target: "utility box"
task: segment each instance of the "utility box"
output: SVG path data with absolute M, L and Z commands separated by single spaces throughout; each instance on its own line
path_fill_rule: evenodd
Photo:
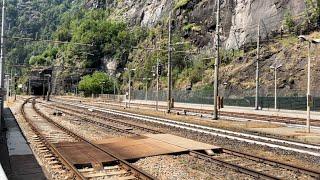
M 225 97 L 218 96 L 217 101 L 218 99 L 217 104 L 218 109 L 220 109 L 224 107 L 224 102 L 223 104 L 224 98 Z
M 172 98 L 171 101 L 171 108 L 174 108 L 174 98 Z
M 308 95 L 307 99 L 308 97 L 308 106 L 312 107 L 313 105 L 313 97 L 310 95 Z

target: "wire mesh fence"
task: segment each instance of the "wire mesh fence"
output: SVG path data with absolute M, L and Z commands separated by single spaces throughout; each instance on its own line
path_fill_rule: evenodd
M 277 109 L 300 110 L 306 110 L 307 104 L 306 91 L 301 90 L 279 89 L 277 91 Z M 190 103 L 197 104 L 209 105 L 213 105 L 213 90 L 197 90 L 193 91 L 183 90 L 173 90 L 172 94 L 173 96 L 174 102 Z M 255 90 L 244 90 L 240 91 L 220 89 L 220 96 L 224 97 L 224 106 L 231 106 L 254 107 L 255 105 Z M 259 106 L 263 109 L 265 108 L 270 109 L 276 108 L 275 107 L 274 89 L 260 89 L 259 94 Z M 148 91 L 147 96 L 145 91 L 141 90 L 133 90 L 132 93 L 132 99 L 141 100 L 145 100 L 156 101 L 156 91 Z M 320 111 L 320 91 L 313 91 L 312 93 L 311 110 L 314 111 Z M 159 93 L 159 101 L 167 101 L 167 91 L 160 90 Z

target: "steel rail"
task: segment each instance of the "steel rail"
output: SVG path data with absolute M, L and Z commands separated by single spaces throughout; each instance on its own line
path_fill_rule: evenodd
M 142 170 L 131 164 L 125 160 L 119 157 L 113 153 L 106 150 L 101 146 L 91 142 L 84 137 L 77 134 L 71 131 L 57 123 L 41 112 L 40 111 L 40 110 L 35 107 L 35 103 L 33 103 L 33 107 L 36 112 L 43 118 L 47 120 L 49 122 L 53 124 L 60 129 L 73 136 L 78 138 L 94 147 L 107 154 L 119 161 L 120 165 L 122 165 L 122 167 L 133 173 L 138 178 L 144 180 L 151 180 L 156 179 L 156 178 L 148 174 Z
M 115 118 L 108 117 L 99 115 L 95 113 L 96 114 L 91 114 L 89 115 L 97 118 L 101 118 L 109 121 L 115 123 L 126 126 L 128 126 L 139 129 L 149 132 L 154 133 L 162 133 L 159 131 L 155 130 L 144 127 L 137 125 L 133 124 L 129 124 L 120 120 L 116 120 Z M 119 129 L 110 125 L 103 124 L 103 123 L 91 120 L 87 118 L 84 119 L 89 122 L 94 123 L 101 126 L 110 126 L 110 128 L 114 128 Z M 76 112 L 81 113 L 88 114 L 84 112 L 80 112 L 76 110 L 67 108 L 66 107 L 62 107 L 58 105 L 52 105 L 55 107 L 62 109 Z M 71 115 L 75 115 L 70 113 L 69 113 L 65 111 L 62 111 L 66 114 Z M 136 134 L 137 133 L 129 132 L 132 134 Z M 49 107 L 50 106 L 44 105 L 45 106 Z
M 305 123 L 305 119 L 301 118 L 293 117 L 277 116 L 273 115 L 265 115 L 249 113 L 233 112 L 219 111 L 219 115 L 221 116 L 230 117 L 242 118 L 246 119 L 259 120 L 269 122 L 277 122 L 281 123 L 290 124 L 304 125 Z M 212 115 L 212 111 L 203 109 L 191 108 L 176 107 L 172 109 L 178 111 L 183 111 L 186 113 L 190 112 L 193 113 L 198 113 L 203 114 Z M 311 124 L 316 127 L 320 127 L 320 120 L 311 119 Z M 135 103 L 140 106 L 142 105 L 148 107 L 154 107 L 154 105 L 149 104 L 145 104 Z M 161 106 L 164 110 L 166 106 Z
M 305 148 L 311 148 L 315 147 L 316 149 L 320 150 L 320 146 L 317 144 L 309 143 L 305 143 L 300 141 L 290 140 L 278 137 L 277 138 L 271 137 L 266 137 L 269 138 L 276 139 L 281 141 L 285 141 L 291 143 L 293 143 L 293 145 L 304 146 L 302 145 L 308 146 Z M 211 114 L 209 113 L 212 111 L 206 110 L 201 110 L 198 112 L 205 114 L 204 112 L 207 112 L 207 114 Z M 178 109 L 182 111 L 185 110 L 189 110 L 194 108 L 175 108 L 173 109 Z M 241 118 L 240 116 L 239 118 L 249 119 L 244 113 Z M 262 120 L 266 122 L 272 122 L 269 120 Z M 250 136 L 256 137 L 256 135 L 252 135 Z M 291 118 L 289 117 L 281 117 L 284 118 Z M 143 104 L 148 106 L 149 104 Z M 196 110 L 200 110 L 198 109 L 193 109 Z M 277 116 L 272 116 L 275 117 L 279 117 Z M 153 107 L 154 105 L 149 105 L 152 106 Z M 320 124 L 319 123 L 319 126 L 320 128 Z M 303 119 L 304 121 L 306 120 L 304 119 Z M 316 121 L 318 120 L 313 120 Z M 189 112 L 191 112 L 190 110 Z M 254 113 L 253 115 L 255 115 Z M 257 116 L 259 116 L 258 114 Z M 296 119 L 298 119 L 297 117 Z M 320 123 L 320 119 L 319 122 Z
M 231 112 L 219 111 L 219 115 L 229 117 L 233 117 L 249 119 L 258 120 L 269 122 L 278 122 L 288 124 L 292 123 L 290 124 L 304 125 L 305 123 L 305 119 L 301 118 L 291 117 L 282 116 L 268 115 L 255 114 L 251 113 L 247 113 Z M 203 114 L 212 115 L 212 111 L 204 109 L 190 108 L 176 107 L 171 110 L 179 111 L 183 111 L 186 113 L 196 113 Z M 131 104 L 135 104 L 137 106 L 143 106 L 153 108 L 156 106 L 152 104 L 149 104 L 137 103 L 131 102 Z M 320 120 L 312 119 L 311 118 L 311 123 L 316 127 L 320 127 Z M 118 104 L 108 103 L 108 105 L 118 106 L 122 106 Z M 157 105 L 163 109 L 164 109 L 167 107 L 162 105 Z M 67 100 L 70 101 L 76 101 L 74 100 Z
M 56 148 L 45 136 L 45 135 L 40 132 L 36 127 L 30 118 L 28 118 L 25 112 L 24 108 L 27 102 L 34 98 L 30 98 L 26 100 L 25 100 L 20 109 L 20 111 L 23 117 L 29 125 L 32 130 L 43 142 L 61 161 L 66 167 L 70 168 L 71 171 L 73 171 L 74 178 L 83 180 L 87 179 L 73 166 L 73 164 L 68 161 L 67 158 L 62 155 Z
M 289 124 L 293 124 L 304 125 L 305 123 L 305 119 L 301 118 L 289 117 L 278 116 L 270 115 L 265 115 L 249 113 L 230 112 L 221 112 L 220 110 L 220 115 L 223 116 L 236 117 L 250 119 L 265 121 L 272 122 L 279 122 Z M 311 120 L 312 126 L 320 127 L 320 121 L 318 120 Z
M 105 124 L 100 122 L 89 119 L 85 117 L 73 114 L 66 111 L 66 110 L 70 110 L 69 109 L 61 107 L 56 106 L 54 106 L 60 108 L 59 112 L 60 111 L 67 115 L 71 116 L 75 116 L 81 118 L 81 120 L 85 121 L 86 122 L 90 122 L 88 123 L 94 124 L 101 127 L 106 128 L 110 128 L 110 129 L 118 131 L 122 133 L 127 133 L 133 135 L 138 135 L 138 134 L 122 129 L 114 126 Z M 49 106 L 44 105 L 44 106 L 49 108 Z M 60 110 L 62 109 L 63 109 L 65 110 Z M 91 115 L 94 116 L 96 115 Z
M 266 174 L 252 169 L 246 168 L 242 166 L 234 164 L 218 159 L 215 158 L 211 156 L 200 153 L 196 151 L 190 151 L 190 154 L 204 160 L 207 160 L 214 163 L 240 172 L 257 178 L 262 179 L 276 180 L 280 179 L 282 179 L 275 176 Z
M 305 124 L 305 119 L 301 118 L 291 117 L 280 116 L 270 115 L 264 115 L 249 113 L 229 112 L 219 111 L 219 115 L 222 117 L 240 118 L 245 119 L 258 121 L 271 122 L 289 125 L 295 125 L 304 126 Z M 177 112 L 181 111 L 187 115 L 187 113 L 195 113 L 192 115 L 198 115 L 203 116 L 204 114 L 207 115 L 212 115 L 212 111 L 204 109 L 190 108 L 176 107 L 171 110 Z M 131 101 L 131 105 L 140 107 L 141 106 L 153 108 L 156 106 L 152 104 L 135 103 Z M 320 127 L 320 120 L 312 119 L 311 120 L 311 125 L 316 128 Z M 120 106 L 122 105 L 111 103 L 107 103 L 107 105 L 118 106 L 122 107 Z M 161 108 L 165 110 L 166 106 L 161 105 L 157 105 Z M 67 100 L 70 101 L 76 102 L 76 100 Z M 64 99 L 57 98 L 57 99 L 64 100 Z
M 68 104 L 69 105 L 73 105 L 77 107 L 88 108 L 92 109 L 106 113 L 127 117 L 140 120 L 152 122 L 180 128 L 183 129 L 199 132 L 212 135 L 240 141 L 247 142 L 253 144 L 257 144 L 270 147 L 275 148 L 307 154 L 320 157 L 320 152 L 318 152 L 320 146 L 292 141 L 278 139 L 274 138 L 264 137 L 259 136 L 245 133 L 234 132 L 232 131 L 215 128 L 194 124 L 182 122 L 175 121 L 168 119 L 148 116 L 125 112 L 104 108 L 100 108 L 93 106 L 72 103 L 68 103 L 60 101 L 60 103 Z M 291 147 L 276 144 L 272 144 L 275 142 L 285 144 L 293 145 L 295 146 L 299 146 L 304 149 L 299 149 Z M 303 150 L 306 149 L 314 149 L 318 151 Z M 261 142 L 261 140 L 270 141 L 268 142 Z M 260 139 L 260 141 L 257 140 Z
M 267 179 L 282 179 L 275 176 L 271 175 L 251 169 L 229 162 L 214 158 L 214 157 L 203 154 L 196 151 L 189 151 L 190 155 L 191 155 L 201 159 L 208 160 L 211 162 L 215 164 L 221 165 L 230 169 L 249 175 L 253 177 Z M 284 164 L 280 162 L 271 160 L 270 159 L 262 158 L 248 154 L 239 154 L 241 153 L 235 154 L 238 152 L 227 149 L 223 149 L 223 152 L 226 153 L 230 154 L 230 152 L 233 152 L 233 155 L 240 157 L 241 157 L 255 161 L 261 163 L 261 162 L 267 164 L 281 167 L 284 169 L 297 171 L 299 168 L 292 166 L 288 164 Z M 306 173 L 306 174 L 317 177 L 314 173 Z M 79 112 L 78 111 L 69 109 L 69 110 L 74 112 L 75 113 Z M 105 117 L 100 116 L 99 118 L 105 119 Z M 75 114 L 69 113 L 69 115 L 73 115 Z M 298 172 L 306 172 L 302 170 Z M 88 116 L 90 114 L 84 113 Z M 126 132 L 130 133 L 130 130 Z M 158 131 L 156 131 L 160 133 L 162 132 Z M 52 105 L 56 107 L 58 106 Z M 68 108 L 63 108 L 66 109 Z
M 278 179 L 280 179 L 275 176 L 270 175 L 257 171 L 250 169 L 228 162 L 222 160 L 216 159 L 211 156 L 205 155 L 205 154 L 194 151 L 190 151 L 189 154 L 196 157 L 200 159 L 208 160 L 213 163 L 216 164 L 221 165 L 227 168 L 243 173 L 249 175 L 253 177 L 259 178 L 276 180 Z M 131 134 L 131 132 L 127 130 L 123 130 L 124 131 L 128 132 L 127 133 Z M 75 115 L 71 113 L 67 113 L 65 114 L 73 115 Z M 76 113 L 78 112 L 75 110 L 70 110 L 73 111 Z M 101 118 L 106 119 L 103 117 L 98 117 Z M 88 122 L 91 122 L 94 124 L 96 124 L 91 121 Z M 135 135 L 139 135 L 141 134 L 137 134 Z M 65 113 L 64 111 L 61 112 Z M 63 109 L 68 109 L 66 108 L 65 108 Z M 118 129 L 121 130 L 123 129 Z M 87 113 L 86 115 L 88 115 Z M 159 130 L 158 132 L 160 132 Z
M 288 169 L 293 171 L 302 173 L 307 174 L 311 176 L 317 178 L 315 179 L 320 179 L 320 171 L 316 171 L 311 169 L 309 169 L 299 166 L 294 166 L 288 163 L 280 162 L 281 161 L 271 160 L 266 158 L 260 157 L 246 153 L 224 148 L 223 151 L 225 153 L 231 154 L 233 155 L 240 156 L 256 161 L 263 161 L 264 163 L 271 164 L 277 166 L 279 166 L 285 169 Z

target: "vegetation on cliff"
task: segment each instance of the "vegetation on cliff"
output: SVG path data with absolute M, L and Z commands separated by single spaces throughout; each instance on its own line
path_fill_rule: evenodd
M 73 68 L 83 69 L 92 68 L 101 71 L 106 71 L 108 62 L 115 62 L 117 73 L 121 73 L 120 79 L 121 88 L 124 92 L 127 88 L 128 73 L 122 70 L 126 67 L 137 69 L 133 77 L 135 89 L 142 89 L 144 85 L 143 78 L 152 78 L 150 86 L 155 87 L 155 81 L 153 77 L 157 58 L 164 68 L 160 81 L 160 86 L 163 90 L 167 86 L 166 71 L 168 52 L 168 18 L 164 18 L 153 27 L 143 27 L 114 18 L 112 7 L 107 10 L 103 9 L 84 6 L 81 2 L 72 1 L 50 0 L 44 4 L 33 1 L 22 2 L 15 0 L 8 2 L 7 15 L 10 28 L 7 34 L 8 37 L 26 37 L 41 40 L 51 39 L 56 41 L 71 42 L 67 44 L 50 43 L 41 41 L 32 42 L 13 39 L 7 39 L 7 65 L 23 64 L 33 67 L 44 67 L 61 66 L 67 69 L 64 74 L 66 78 L 68 72 L 74 73 Z M 214 23 L 209 27 L 193 22 L 190 18 L 180 20 L 182 16 L 191 11 L 190 9 L 184 11 L 183 8 L 192 2 L 188 0 L 176 0 L 172 7 L 180 16 L 172 22 L 173 27 L 172 40 L 172 59 L 174 83 L 175 88 L 182 89 L 191 86 L 195 89 L 209 88 L 212 84 L 212 79 L 215 51 L 212 44 L 205 46 L 200 46 L 196 42 L 204 29 L 213 35 Z M 255 48 L 249 44 L 237 50 L 221 50 L 221 84 L 228 83 L 239 88 L 249 89 L 254 87 L 254 78 L 249 78 L 254 72 L 253 63 L 255 59 Z M 286 31 L 293 34 L 308 33 L 312 28 L 308 25 L 313 25 L 313 29 L 317 28 L 316 24 L 320 21 L 320 0 L 307 0 L 308 9 L 302 19 L 307 21 L 297 20 L 288 12 L 284 19 L 284 26 Z M 261 52 L 268 66 L 275 57 L 290 57 L 286 54 L 291 50 L 288 46 L 281 43 L 287 39 L 289 46 L 294 46 L 292 39 L 296 39 L 294 34 L 281 39 L 275 38 L 264 44 Z M 287 76 L 282 80 L 288 82 L 297 77 Z M 269 68 L 263 68 L 263 74 L 269 74 Z M 86 71 L 81 71 L 79 75 L 86 76 Z M 89 90 L 94 93 L 100 90 Z M 208 37 L 203 35 L 202 40 Z M 265 80 L 261 82 L 268 84 Z M 209 38 L 208 42 L 213 41 Z M 299 64 L 300 68 L 304 65 Z

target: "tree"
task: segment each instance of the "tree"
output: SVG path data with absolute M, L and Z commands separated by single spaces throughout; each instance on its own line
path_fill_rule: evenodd
M 79 90 L 84 92 L 85 97 L 86 96 L 90 96 L 92 94 L 100 94 L 101 92 L 104 93 L 110 93 L 110 95 L 113 91 L 113 82 L 110 76 L 103 72 L 96 72 L 91 75 L 87 75 L 81 78 L 83 79 L 79 82 Z

